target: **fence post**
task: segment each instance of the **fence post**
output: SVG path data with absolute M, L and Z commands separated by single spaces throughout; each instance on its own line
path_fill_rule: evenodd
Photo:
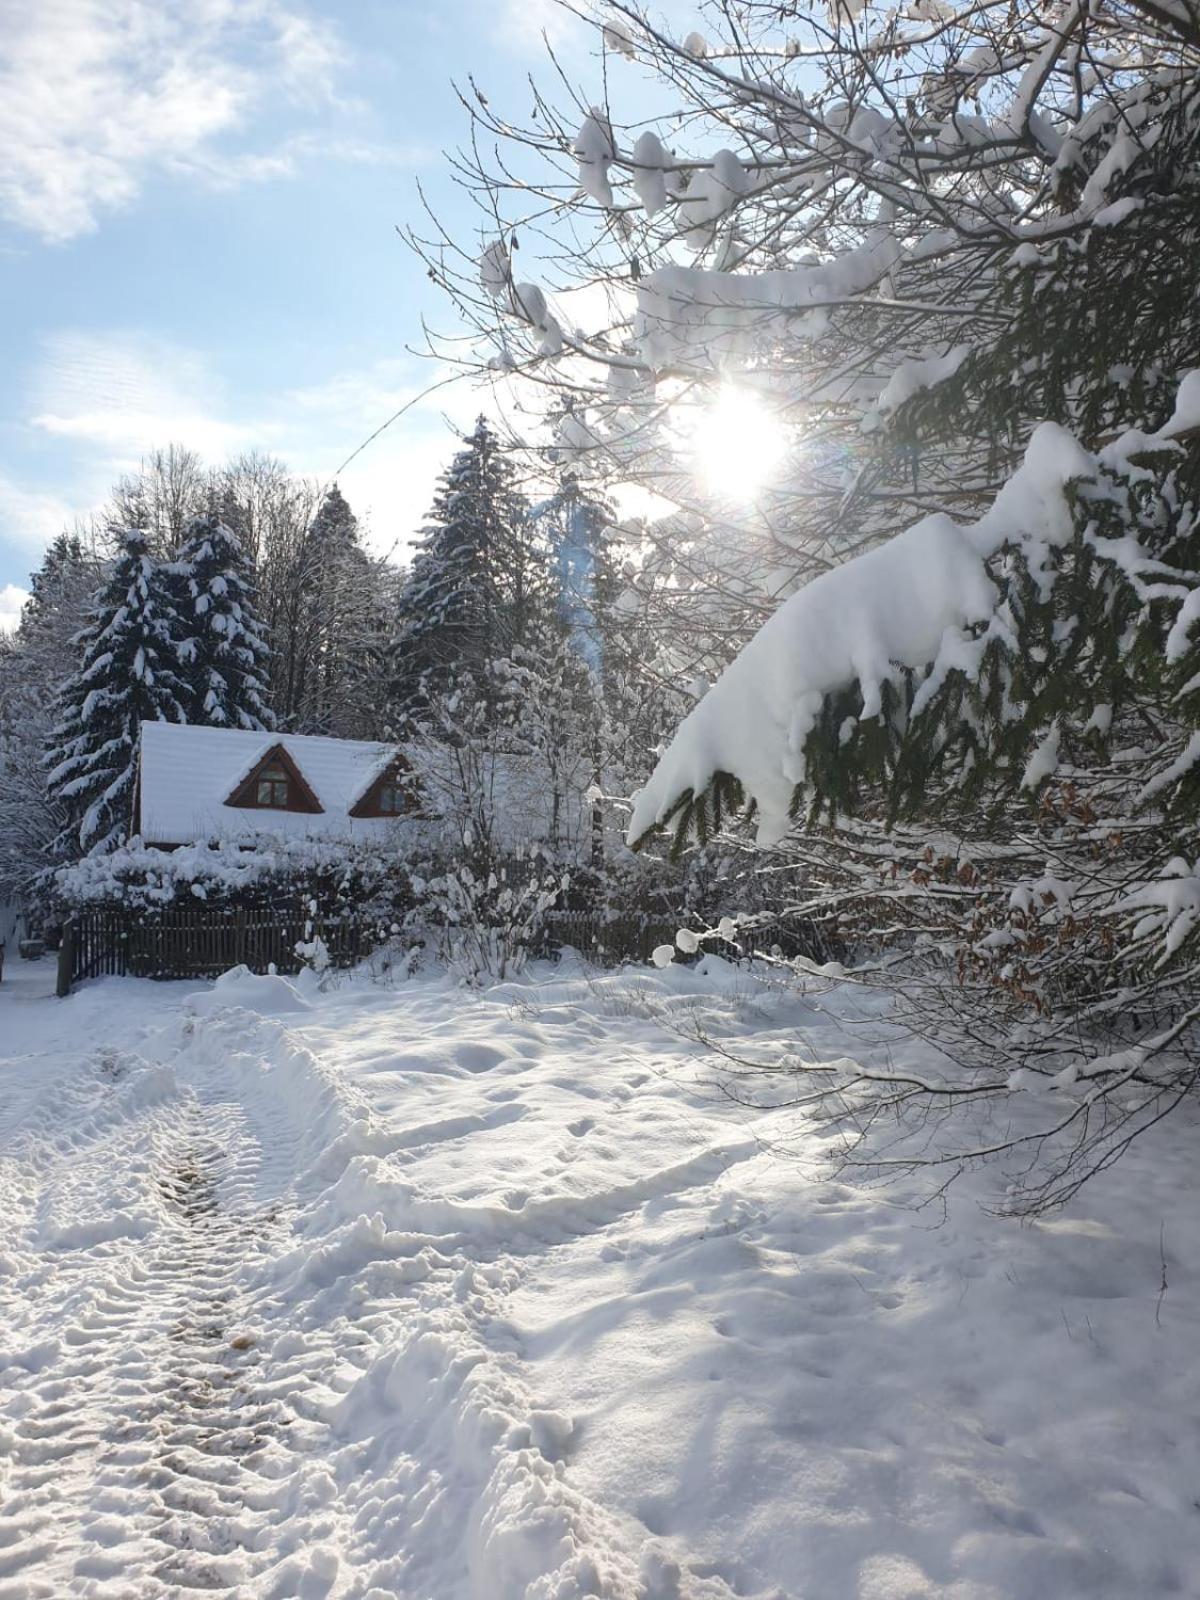
M 63 925 L 57 965 L 56 995 L 61 998 L 70 995 L 73 973 L 74 943 L 74 921 L 68 918 Z
M 235 965 L 241 965 L 245 963 L 246 951 L 246 915 L 245 908 L 239 905 L 235 912 Z

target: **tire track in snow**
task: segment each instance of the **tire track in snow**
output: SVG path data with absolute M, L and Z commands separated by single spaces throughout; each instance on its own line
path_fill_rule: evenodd
M 134 1121 L 122 1139 L 100 1141 L 90 1166 L 101 1168 L 137 1147 L 148 1165 L 161 1217 L 150 1241 L 114 1241 L 115 1259 L 85 1287 L 77 1283 L 56 1294 L 37 1322 L 61 1331 L 9 1360 L 10 1398 L 0 1413 L 6 1473 L 0 1522 L 0 1600 L 62 1596 L 62 1573 L 72 1593 L 107 1600 L 146 1600 L 195 1592 L 236 1594 L 271 1557 L 264 1531 L 288 1512 L 289 1487 L 300 1460 L 291 1435 L 304 1427 L 293 1405 L 264 1383 L 257 1340 L 244 1326 L 249 1308 L 239 1271 L 277 1227 L 274 1208 L 255 1203 L 262 1151 L 237 1101 L 189 1097 Z M 79 1279 L 89 1263 L 64 1257 L 58 1276 Z

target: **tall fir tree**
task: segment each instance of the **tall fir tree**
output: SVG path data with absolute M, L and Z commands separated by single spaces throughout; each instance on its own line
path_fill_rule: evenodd
M 184 543 L 170 569 L 180 636 L 179 657 L 185 663 L 188 691 L 185 707 L 188 722 L 258 731 L 273 729 L 276 722 L 268 701 L 270 647 L 256 609 L 253 571 L 238 536 L 214 512 L 191 520 Z
M 52 721 L 54 689 L 61 680 L 63 659 L 70 659 L 71 642 L 84 621 L 97 580 L 97 559 L 80 534 L 64 532 L 53 541 L 31 581 L 30 592 L 14 635 L 0 635 L 0 901 L 28 906 L 33 882 L 48 863 L 52 844 L 67 820 L 63 807 L 48 800 L 41 757 Z
M 29 597 L 24 604 L 16 633 L 19 643 L 32 646 L 63 615 L 76 616 L 81 591 L 90 583 L 94 585 L 95 559 L 85 547 L 79 533 L 64 531 L 57 536 L 46 551 L 39 569 L 31 577 Z
M 441 690 L 456 668 L 481 669 L 521 638 L 529 624 L 537 585 L 527 502 L 516 485 L 514 468 L 482 416 L 438 485 L 429 523 L 416 550 L 409 577 L 400 595 L 393 665 L 393 700 L 401 718 L 419 708 L 432 690 Z
M 57 718 L 46 745 L 47 793 L 64 806 L 69 820 L 56 841 L 56 854 L 69 857 L 111 849 L 130 833 L 135 785 L 135 757 L 142 720 L 186 721 L 189 690 L 179 655 L 178 623 L 164 573 L 149 555 L 147 534 L 139 528 L 122 531 L 117 558 L 94 600 L 88 625 L 74 638 L 82 658 L 78 670 L 61 686 L 56 703 Z
M 308 531 L 303 554 L 311 648 L 304 676 L 305 692 L 301 705 L 301 725 L 308 730 L 333 733 L 342 736 L 361 736 L 371 731 L 368 686 L 372 656 L 377 648 L 378 619 L 372 562 L 361 545 L 358 520 L 336 482 L 322 500 Z

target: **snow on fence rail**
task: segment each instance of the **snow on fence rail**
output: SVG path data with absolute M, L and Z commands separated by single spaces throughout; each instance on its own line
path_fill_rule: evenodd
M 272 965 L 278 972 L 295 973 L 304 963 L 295 946 L 319 936 L 334 967 L 351 967 L 388 939 L 390 926 L 376 917 L 313 918 L 303 912 L 266 908 L 211 909 L 186 907 L 143 919 L 133 912 L 83 909 L 65 923 L 59 957 L 58 993 L 65 996 L 76 983 L 98 976 L 127 975 L 163 979 L 214 977 L 238 964 L 263 973 Z M 606 920 L 589 911 L 553 911 L 547 914 L 538 943 L 539 953 L 552 954 L 567 944 L 601 961 L 632 959 L 648 960 L 654 946 L 672 941 L 679 921 L 629 916 Z
M 648 915 L 628 914 L 612 917 L 590 910 L 551 910 L 545 914 L 542 947 L 550 952 L 569 946 L 603 963 L 624 960 L 649 961 L 656 947 L 675 943 L 677 931 L 693 920 L 685 913 Z M 810 917 L 795 913 L 784 913 L 749 922 L 738 930 L 736 939 L 705 938 L 704 950 L 731 959 L 777 951 L 787 956 L 801 955 L 825 961 L 842 952 L 833 950 L 828 938 Z

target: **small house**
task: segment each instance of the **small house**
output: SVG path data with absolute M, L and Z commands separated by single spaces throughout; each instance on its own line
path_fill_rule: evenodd
M 336 839 L 360 842 L 385 835 L 399 819 L 415 814 L 414 785 L 405 760 L 394 745 L 313 735 L 270 733 L 154 721 L 142 722 L 134 830 L 146 844 L 167 850 L 206 840 L 251 844 L 257 836 Z

